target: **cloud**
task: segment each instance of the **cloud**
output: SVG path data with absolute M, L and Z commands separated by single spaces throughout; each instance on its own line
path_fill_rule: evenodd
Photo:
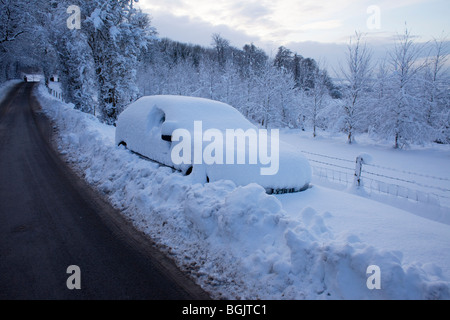
M 165 37 L 182 42 L 186 42 L 206 46 L 210 46 L 212 42 L 212 34 L 216 33 L 220 34 L 225 38 L 231 40 L 231 44 L 234 46 L 241 47 L 245 44 L 259 41 L 260 39 L 256 37 L 252 37 L 243 32 L 232 29 L 226 25 L 213 25 L 200 19 L 183 16 L 178 17 L 168 13 L 154 13 L 152 16 L 152 24 L 156 26 L 160 37 L 164 38 Z
M 231 7 L 233 8 L 238 15 L 244 17 L 248 19 L 257 19 L 257 20 L 265 17 L 270 16 L 271 12 L 269 8 L 262 3 L 258 1 L 258 2 L 236 3 Z
M 266 41 L 275 41 L 282 44 L 295 41 L 342 42 L 343 36 L 348 37 L 356 29 L 366 28 L 366 22 L 368 17 L 367 8 L 372 5 L 380 6 L 383 12 L 390 10 L 409 6 L 415 4 L 424 2 L 427 0 L 342 0 L 338 1 L 332 0 L 237 0 L 140 0 L 140 6 L 149 11 L 155 16 L 168 15 L 175 17 L 189 17 L 190 21 L 202 22 L 213 27 L 220 26 L 243 33 L 252 38 L 264 39 Z
M 318 0 L 214 0 L 140 0 L 139 6 L 154 17 L 153 24 L 158 30 L 161 37 L 167 37 L 176 40 L 209 46 L 211 42 L 211 35 L 217 32 L 230 41 L 233 46 L 240 47 L 248 43 L 254 43 L 265 50 L 269 55 L 274 53 L 281 44 L 307 57 L 312 57 L 334 66 L 343 54 L 350 37 L 354 35 L 355 30 L 369 34 L 367 39 L 376 49 L 376 56 L 384 57 L 386 50 L 385 45 L 392 42 L 397 32 L 402 32 L 405 20 L 412 26 L 414 33 L 433 35 L 433 29 L 424 29 L 420 24 L 424 9 L 430 10 L 429 0 Z M 382 30 L 368 30 L 367 23 L 369 16 L 367 10 L 372 5 L 380 6 Z M 421 24 L 430 25 L 437 24 L 429 15 L 428 21 Z M 435 0 L 443 8 L 448 0 Z M 435 17 L 438 11 L 446 11 L 436 7 L 432 12 Z M 444 25 L 448 21 L 444 17 Z M 419 24 L 419 29 L 413 28 Z
M 336 1 L 296 0 L 288 0 L 270 1 L 264 0 L 254 1 L 218 0 L 214 1 L 206 0 L 192 0 L 188 1 L 176 0 L 150 0 L 145 1 L 141 0 L 140 5 L 154 15 L 169 14 L 175 17 L 188 17 L 192 20 L 202 21 L 213 26 L 223 25 L 235 30 L 243 32 L 250 36 L 269 40 L 289 41 L 289 36 L 295 33 L 300 33 L 307 31 L 322 30 L 337 27 L 341 24 L 336 17 L 342 9 L 358 0 L 341 0 L 337 5 Z M 287 39 L 279 38 L 284 33 Z

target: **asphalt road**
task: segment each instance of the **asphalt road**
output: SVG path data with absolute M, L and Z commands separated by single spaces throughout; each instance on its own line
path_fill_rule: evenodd
M 39 110 L 39 106 L 32 94 L 33 84 L 22 84 L 15 86 L 0 106 L 0 300 L 201 300 L 209 298 L 195 283 L 177 269 L 173 262 L 152 246 L 152 242 L 134 229 L 122 216 L 77 177 L 51 147 L 52 126 Z M 67 267 L 77 265 L 81 271 L 81 290 L 69 290 L 66 283 L 71 274 L 67 274 Z

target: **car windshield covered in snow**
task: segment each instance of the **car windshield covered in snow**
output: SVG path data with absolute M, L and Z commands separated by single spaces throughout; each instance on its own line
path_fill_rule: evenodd
M 119 116 L 116 132 L 116 144 L 125 146 L 132 151 L 159 163 L 171 167 L 195 178 L 200 182 L 212 182 L 220 180 L 230 180 L 241 187 L 255 182 L 264 187 L 268 193 L 276 193 L 297 192 L 307 189 L 311 180 L 311 169 L 307 160 L 292 146 L 279 140 L 279 132 L 259 129 L 247 120 L 238 110 L 226 104 L 206 99 L 176 96 L 152 96 L 142 98 L 132 104 Z

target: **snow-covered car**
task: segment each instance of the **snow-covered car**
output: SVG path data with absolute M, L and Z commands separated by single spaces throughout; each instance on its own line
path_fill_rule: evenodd
M 264 187 L 269 194 L 291 193 L 307 190 L 310 184 L 312 175 L 309 163 L 293 146 L 277 139 L 280 136 L 259 129 L 251 123 L 237 110 L 231 106 L 220 102 L 199 98 L 176 96 L 151 96 L 142 98 L 132 104 L 120 115 L 116 124 L 116 144 L 124 146 L 131 151 L 160 164 L 170 167 L 203 182 L 213 182 L 221 180 L 230 180 L 239 186 L 245 186 L 251 183 L 256 183 Z M 214 159 L 208 161 L 207 154 Z

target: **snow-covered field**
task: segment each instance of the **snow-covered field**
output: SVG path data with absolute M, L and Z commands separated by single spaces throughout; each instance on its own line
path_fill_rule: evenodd
M 441 214 L 423 218 L 429 213 L 406 210 L 415 204 L 410 200 L 403 206 L 401 201 L 390 200 L 390 196 L 373 196 L 350 189 L 327 185 L 320 179 L 315 179 L 311 189 L 303 193 L 275 196 L 268 196 L 262 187 L 254 184 L 239 188 L 227 180 L 204 185 L 192 183 L 190 178 L 145 160 L 114 144 L 115 128 L 102 124 L 96 119 L 56 100 L 41 86 L 37 94 L 45 111 L 55 122 L 59 130 L 58 142 L 60 150 L 83 175 L 87 182 L 102 191 L 138 228 L 147 233 L 174 259 L 181 268 L 189 272 L 215 298 L 240 299 L 450 299 L 450 226 L 437 220 L 447 221 L 445 215 L 447 211 L 432 203 L 415 203 L 425 210 L 438 210 Z M 371 154 L 375 163 L 384 166 L 448 177 L 448 163 L 450 152 L 447 147 L 394 152 L 389 147 L 364 145 L 348 146 L 328 137 L 313 141 L 300 133 L 286 132 L 283 136 L 285 140 L 310 153 L 321 153 L 352 160 L 363 150 Z M 381 290 L 368 290 L 366 269 L 372 265 L 380 266 L 381 273 Z M 440 186 L 448 189 L 449 183 L 443 179 Z M 382 203 L 383 199 L 394 205 Z
M 363 166 L 362 176 L 366 191 L 374 198 L 380 195 L 390 194 L 402 199 L 411 199 L 415 206 L 408 206 L 405 201 L 391 201 L 392 205 L 396 203 L 403 208 L 407 207 L 420 215 L 424 215 L 428 218 L 435 218 L 450 224 L 450 211 L 442 212 L 439 216 L 432 212 L 426 212 L 422 209 L 418 210 L 417 204 L 437 204 L 450 209 L 450 171 L 449 167 L 450 145 L 430 145 L 422 147 L 412 147 L 406 150 L 396 150 L 392 148 L 394 142 L 374 142 L 366 136 L 358 136 L 358 143 L 351 145 L 347 144 L 345 135 L 323 133 L 322 137 L 311 139 L 311 133 L 291 130 L 284 133 L 283 139 L 302 150 L 311 163 L 319 177 L 327 177 L 327 179 L 318 179 L 315 183 L 324 184 L 325 180 L 332 181 L 339 190 L 353 184 L 356 158 L 361 154 L 370 154 L 371 163 Z M 383 202 L 390 200 L 382 197 Z M 326 186 L 332 186 L 328 182 Z

